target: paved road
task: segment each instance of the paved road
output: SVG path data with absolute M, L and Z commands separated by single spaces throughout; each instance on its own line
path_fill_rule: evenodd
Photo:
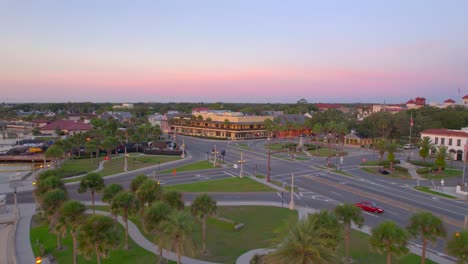
M 349 150 L 350 155 L 344 158 L 342 169 L 352 177 L 332 173 L 328 169 L 318 167 L 326 165 L 326 160 L 322 157 L 313 157 L 307 160 L 298 161 L 288 160 L 283 158 L 271 157 L 271 178 L 289 184 L 292 172 L 295 176 L 295 185 L 300 188 L 293 194 L 297 205 L 312 208 L 325 208 L 330 209 L 341 203 L 352 203 L 362 200 L 368 200 L 369 196 L 377 198 L 385 209 L 384 215 L 364 213 L 367 225 L 374 226 L 384 220 L 390 219 L 405 227 L 414 211 L 397 204 L 406 204 L 411 208 L 415 207 L 442 215 L 455 221 L 462 222 L 468 213 L 468 202 L 464 201 L 443 199 L 415 191 L 412 186 L 416 185 L 416 180 L 409 180 L 395 179 L 368 174 L 360 169 L 358 165 L 363 159 L 371 160 L 377 158 L 376 153 L 370 150 Z M 184 140 L 190 154 L 190 158 L 173 163 L 124 173 L 118 175 L 105 178 L 106 184 L 117 182 L 127 188 L 136 174 L 144 173 L 150 176 L 156 175 L 157 179 L 164 185 L 168 185 L 231 177 L 239 175 L 239 169 L 228 167 L 204 171 L 190 172 L 178 172 L 176 176 L 169 174 L 159 174 L 158 172 L 208 158 L 212 158 L 211 152 L 215 144 L 218 151 L 225 150 L 226 154 L 224 158 L 225 162 L 236 165 L 242 151 L 245 162 L 244 169 L 245 175 L 267 174 L 267 155 L 264 147 L 266 140 L 245 141 L 250 149 L 238 148 L 236 143 L 224 141 L 209 140 L 179 136 L 178 141 Z M 268 193 L 215 193 L 211 195 L 218 201 L 242 201 L 283 202 L 286 207 L 290 199 L 289 193 L 272 192 Z M 89 193 L 77 194 L 78 183 L 66 184 L 71 198 L 88 201 L 91 199 Z M 29 203 L 34 202 L 30 191 L 18 193 L 18 203 Z M 447 224 L 448 233 L 461 229 L 453 225 Z M 196 194 L 184 194 L 184 200 L 191 201 Z M 440 243 L 433 248 L 443 252 L 443 245 Z M 430 181 L 421 181 L 421 185 L 430 185 Z M 331 163 L 339 163 L 338 159 L 332 158 Z M 407 153 L 402 153 L 400 158 L 404 158 Z M 446 184 L 451 184 L 450 179 Z

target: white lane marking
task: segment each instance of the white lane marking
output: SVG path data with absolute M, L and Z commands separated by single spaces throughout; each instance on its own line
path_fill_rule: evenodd
M 230 176 L 236 178 L 234 177 L 238 177 L 237 176 L 227 171 L 223 171 L 224 173 Z
M 296 197 L 300 200 L 299 194 L 298 196 L 295 192 L 294 192 L 293 192 Z
M 363 211 L 363 213 L 374 217 L 378 217 L 378 215 L 373 214 L 366 211 Z
M 396 215 L 398 215 L 398 213 L 391 211 L 387 209 L 385 209 L 385 213 L 388 213 L 386 212 Z
M 333 193 L 339 196 L 342 196 L 342 194 L 332 191 L 330 192 Z
M 277 192 L 276 194 L 282 199 L 283 199 L 283 198 L 280 193 Z

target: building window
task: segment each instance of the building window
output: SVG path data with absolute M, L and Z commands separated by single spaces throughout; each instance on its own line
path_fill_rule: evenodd
M 451 146 L 452 144 L 452 140 L 450 137 L 448 140 L 448 145 Z
M 441 138 L 441 145 L 445 145 L 445 138 Z
M 439 138 L 437 137 L 435 137 L 435 143 L 437 146 Z
M 457 146 L 461 146 L 461 139 L 457 139 Z

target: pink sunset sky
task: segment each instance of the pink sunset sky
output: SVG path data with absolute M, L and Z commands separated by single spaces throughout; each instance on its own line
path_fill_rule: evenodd
M 43 5 L 17 2 L 0 3 L 0 29 L 5 40 L 0 42 L 0 85 L 2 102 L 51 102 L 82 101 L 107 102 L 166 102 L 171 101 L 214 102 L 295 102 L 302 97 L 311 102 L 403 102 L 418 96 L 426 97 L 429 102 L 440 102 L 449 98 L 459 101 L 468 91 L 468 26 L 468 19 L 460 10 L 468 8 L 466 2 L 454 1 L 449 4 L 438 1 L 416 1 L 410 5 L 397 1 L 386 4 L 364 1 L 360 8 L 345 4 L 321 4 L 302 1 L 287 4 L 265 1 L 263 5 L 242 1 L 229 4 L 207 1 L 203 5 L 187 4 L 142 2 L 140 6 L 120 4 L 111 7 L 91 1 L 70 4 L 45 1 Z M 437 19 L 431 14 L 437 10 Z

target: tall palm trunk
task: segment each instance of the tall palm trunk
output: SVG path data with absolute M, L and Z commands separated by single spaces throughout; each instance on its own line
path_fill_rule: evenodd
M 162 264 L 164 259 L 163 256 L 163 248 L 161 246 L 157 246 L 159 247 L 159 253 L 160 259 L 159 263 Z
M 95 251 L 97 262 L 97 264 L 101 264 L 100 255 L 99 257 L 98 245 L 95 245 Z
M 207 218 L 205 215 L 202 220 L 202 253 L 205 253 L 206 251 L 206 226 Z
M 177 239 L 177 263 L 180 264 L 181 262 L 182 244 L 181 242 L 180 239 Z
M 57 249 L 60 249 L 58 250 L 62 249 L 61 236 L 60 231 L 58 235 L 57 233 Z
M 391 244 L 389 240 L 387 243 L 387 253 L 386 262 L 387 264 L 391 264 Z
M 95 210 L 94 197 L 94 191 L 91 191 L 92 197 L 92 201 L 93 215 L 95 214 Z
M 350 231 L 350 225 L 348 222 L 345 227 L 345 263 L 348 264 L 349 262 L 349 249 Z
M 423 238 L 422 241 L 422 249 L 421 260 L 421 264 L 425 264 L 426 250 L 427 244 L 427 240 Z
M 77 240 L 75 232 L 72 232 L 72 241 L 73 247 L 72 245 L 73 249 L 73 264 L 77 264 Z
M 128 216 L 126 212 L 125 215 L 125 249 L 128 250 Z

